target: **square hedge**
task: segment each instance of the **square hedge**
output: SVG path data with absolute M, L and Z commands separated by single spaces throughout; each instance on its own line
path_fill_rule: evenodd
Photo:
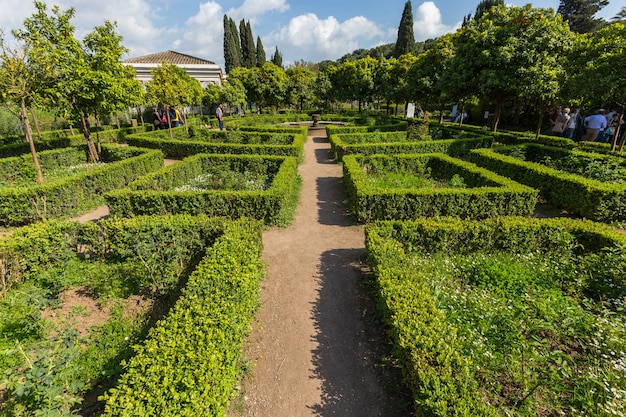
M 531 216 L 536 203 L 537 191 L 470 163 L 442 154 L 414 154 L 393 156 L 379 155 L 363 156 L 353 155 L 344 157 L 343 166 L 345 179 L 352 211 L 361 222 L 369 222 L 375 220 L 398 220 L 437 216 L 454 216 L 478 219 L 508 215 Z M 451 187 L 444 184 L 440 187 L 405 184 L 376 186 L 371 179 L 372 175 L 380 172 L 419 177 L 429 174 L 434 180 L 446 182 L 462 179 L 466 188 Z
M 76 215 L 104 202 L 102 196 L 105 192 L 125 186 L 142 175 L 155 170 L 163 166 L 163 155 L 161 151 L 114 145 L 102 144 L 101 161 L 106 163 L 86 171 L 70 174 L 64 177 L 39 184 L 35 182 L 36 172 L 30 154 L 7 158 L 0 160 L 0 178 L 4 178 L 8 181 L 33 179 L 32 185 L 0 188 L 0 224 L 7 226 L 24 225 L 35 221 Z M 43 171 L 60 166 L 71 166 L 88 162 L 88 154 L 86 145 L 39 152 L 38 157 Z
M 498 147 L 491 149 L 478 149 L 471 152 L 470 159 L 477 164 L 526 185 L 539 189 L 542 196 L 555 206 L 592 220 L 608 222 L 626 220 L 626 178 L 623 174 L 626 169 L 625 159 L 615 156 L 581 151 L 576 149 L 569 149 L 528 143 L 523 145 Z
M 243 155 L 197 154 L 140 179 L 123 190 L 117 190 L 106 195 L 111 215 L 115 217 L 130 217 L 142 215 L 167 214 L 198 214 L 202 213 L 212 216 L 225 216 L 231 218 L 247 217 L 262 220 L 267 224 L 287 225 L 290 221 L 299 197 L 301 179 L 297 171 L 298 162 L 295 157 L 290 157 L 263 155 Z M 246 175 L 250 178 L 260 175 L 267 179 L 265 186 L 254 189 L 219 189 L 220 187 L 199 188 L 187 187 L 191 182 L 204 180 L 207 176 L 215 173 L 226 174 L 221 178 Z

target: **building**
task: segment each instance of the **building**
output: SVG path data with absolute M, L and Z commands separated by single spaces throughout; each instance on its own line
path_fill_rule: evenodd
M 136 69 L 137 79 L 143 84 L 152 79 L 151 70 L 162 65 L 163 62 L 183 68 L 189 76 L 199 81 L 200 85 L 204 88 L 210 84 L 215 84 L 221 86 L 224 76 L 221 68 L 213 62 L 199 58 L 169 50 L 168 51 L 156 53 L 129 59 L 124 61 L 124 64 L 132 66 Z

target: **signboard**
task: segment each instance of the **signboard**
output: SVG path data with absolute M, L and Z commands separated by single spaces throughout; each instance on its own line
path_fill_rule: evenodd
M 413 118 L 415 115 L 415 107 L 414 103 L 408 103 L 407 105 L 406 118 Z

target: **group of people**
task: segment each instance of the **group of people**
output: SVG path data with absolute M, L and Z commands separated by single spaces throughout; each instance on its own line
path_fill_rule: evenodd
M 156 130 L 161 129 L 165 129 L 178 127 L 184 124 L 184 119 L 181 113 L 176 107 L 170 106 L 169 109 L 167 107 L 163 107 L 160 111 L 155 107 L 152 108 L 153 119 L 154 129 Z
M 573 139 L 576 132 L 579 132 L 581 141 L 612 143 L 615 138 L 619 141 L 624 133 L 625 128 L 623 120 L 618 112 L 614 110 L 606 111 L 603 109 L 598 109 L 596 113 L 585 117 L 581 116 L 580 107 L 571 112 L 569 108 L 557 108 L 550 118 L 551 126 L 552 124 L 551 132 L 555 135 Z

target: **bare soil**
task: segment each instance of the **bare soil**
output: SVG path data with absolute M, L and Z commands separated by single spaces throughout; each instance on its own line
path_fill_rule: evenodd
M 364 266 L 364 235 L 362 226 L 355 225 L 346 207 L 341 166 L 333 160 L 324 130 L 310 130 L 309 139 L 305 145 L 305 159 L 299 168 L 303 181 L 300 201 L 293 224 L 286 228 L 274 228 L 265 232 L 263 258 L 267 265 L 267 276 L 262 286 L 261 307 L 255 327 L 246 347 L 246 354 L 252 363 L 252 371 L 242 384 L 242 397 L 231 407 L 230 416 L 261 417 L 328 416 L 411 416 L 408 396 L 401 384 L 398 370 L 389 361 L 384 331 L 377 319 L 374 303 L 369 294 Z

